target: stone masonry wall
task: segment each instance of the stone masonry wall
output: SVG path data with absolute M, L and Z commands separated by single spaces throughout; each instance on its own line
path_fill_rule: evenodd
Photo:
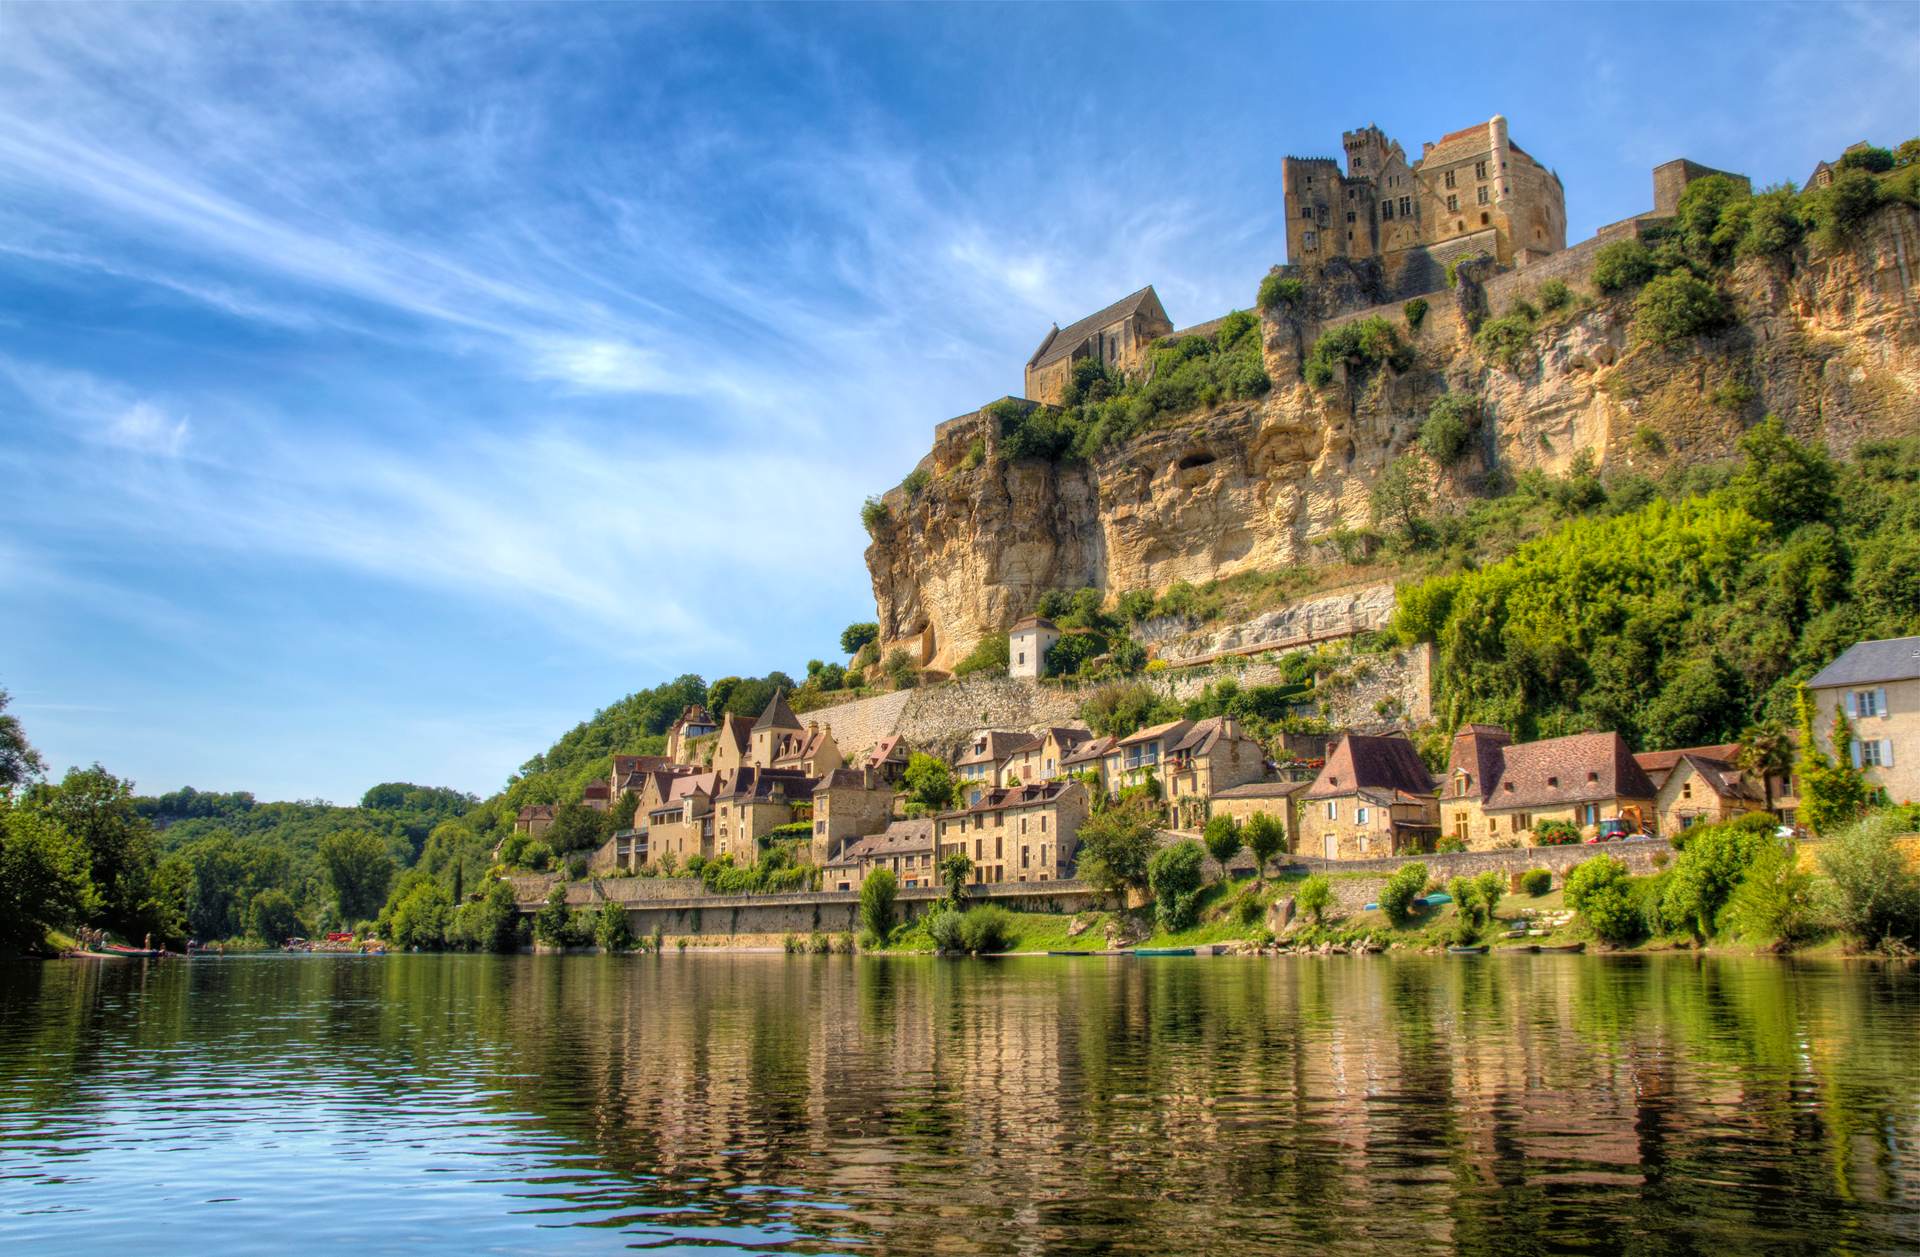
M 1296 856 L 1293 863 L 1335 875 L 1328 880 L 1336 903 L 1343 914 L 1361 911 L 1367 903 L 1375 903 L 1389 876 L 1402 865 L 1415 860 L 1426 865 L 1430 878 L 1444 883 L 1457 876 L 1475 876 L 1490 869 L 1507 875 L 1543 867 L 1553 871 L 1555 888 L 1560 886 L 1569 868 L 1602 852 L 1624 861 L 1633 875 L 1644 876 L 1660 871 L 1657 857 L 1672 858 L 1672 847 L 1665 841 L 1644 842 L 1521 848 L 1370 860 L 1327 861 Z

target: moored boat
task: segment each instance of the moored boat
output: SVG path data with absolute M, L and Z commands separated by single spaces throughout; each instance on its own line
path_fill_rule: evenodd
M 1190 946 L 1186 948 L 1135 948 L 1132 953 L 1137 957 L 1190 957 L 1196 955 L 1196 950 Z

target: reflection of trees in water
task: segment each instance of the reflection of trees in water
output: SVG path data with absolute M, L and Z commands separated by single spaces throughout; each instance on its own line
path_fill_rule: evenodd
M 527 1190 L 582 1205 L 583 1217 L 694 1235 L 720 1225 L 870 1242 L 887 1251 L 1241 1251 L 1285 1244 L 1356 1250 L 1393 1243 L 1527 1254 L 1580 1242 L 1603 1251 L 1676 1252 L 1888 1244 L 1887 1202 L 1913 1198 L 1916 1172 L 1900 1158 L 1917 1134 L 1911 1048 L 1920 1027 L 1920 980 L 1910 969 L 1691 958 L 1504 957 L 1170 962 L 1095 959 L 968 962 L 762 956 L 576 958 L 398 956 L 375 960 L 220 962 L 147 968 L 48 966 L 0 972 L 0 1076 L 8 1102 L 72 1116 L 111 1092 L 102 1077 L 163 1075 L 190 1045 L 193 1069 L 408 1104 L 415 1118 L 436 1104 L 525 1124 L 538 1171 Z M 849 1207 L 831 1213 L 746 1189 L 771 1186 Z

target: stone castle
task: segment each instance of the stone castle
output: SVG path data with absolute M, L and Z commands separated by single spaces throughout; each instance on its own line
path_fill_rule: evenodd
M 1446 290 L 1452 263 L 1485 258 L 1493 271 L 1524 271 L 1568 250 L 1565 193 L 1560 177 L 1511 140 L 1506 117 L 1498 115 L 1424 144 L 1416 161 L 1375 124 L 1343 133 L 1346 167 L 1331 157 L 1283 157 L 1281 178 L 1285 206 L 1287 273 L 1330 280 L 1328 299 L 1353 309 Z M 1177 330 L 1151 285 L 1064 328 L 1054 325 L 1024 368 L 1023 397 L 1049 405 L 1061 402 L 1075 361 L 1094 357 L 1130 376 L 1146 368 L 1153 346 L 1167 338 L 1213 334 L 1219 319 Z M 1595 241 L 1614 239 L 1673 216 L 1687 184 L 1710 175 L 1730 174 L 1678 158 L 1653 169 L 1653 210 L 1601 229 Z

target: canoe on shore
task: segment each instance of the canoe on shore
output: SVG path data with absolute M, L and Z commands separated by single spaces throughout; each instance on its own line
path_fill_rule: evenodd
M 1196 955 L 1196 950 L 1190 946 L 1186 948 L 1135 948 L 1132 953 L 1137 957 L 1191 957 Z
M 1536 945 L 1533 950 L 1543 953 L 1575 953 L 1584 952 L 1585 942 L 1573 942 L 1562 944 L 1549 944 Z
M 1489 946 L 1485 944 L 1478 945 L 1451 945 L 1447 948 L 1448 954 L 1463 955 L 1476 955 L 1489 953 Z

